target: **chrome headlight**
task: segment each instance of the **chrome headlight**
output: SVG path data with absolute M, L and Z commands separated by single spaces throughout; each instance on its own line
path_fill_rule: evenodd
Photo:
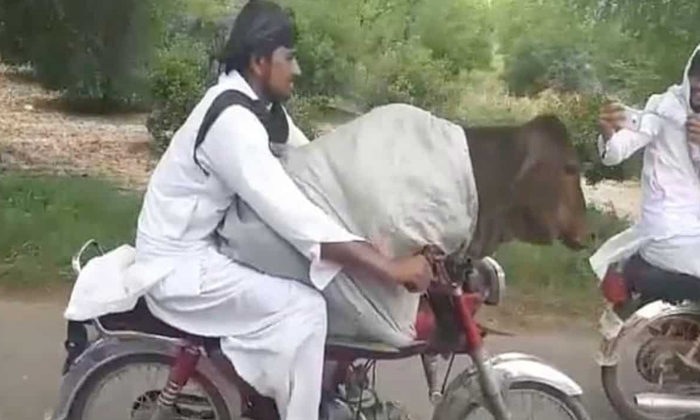
M 494 259 L 490 257 L 485 258 L 473 261 L 473 269 L 469 276 L 469 284 L 468 288 L 473 291 L 477 291 L 483 295 L 485 304 L 494 306 L 498 305 L 505 296 L 506 286 L 505 274 L 499 263 Z

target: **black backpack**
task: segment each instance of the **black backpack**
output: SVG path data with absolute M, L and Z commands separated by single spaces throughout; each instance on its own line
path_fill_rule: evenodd
M 222 112 L 229 107 L 235 105 L 240 105 L 251 111 L 260 121 L 265 128 L 268 134 L 270 143 L 284 144 L 288 141 L 289 128 L 285 112 L 280 103 L 276 101 L 269 110 L 262 101 L 254 100 L 247 95 L 237 90 L 226 90 L 217 96 L 207 111 L 200 126 L 194 146 L 193 154 L 193 158 L 195 162 L 206 175 L 209 176 L 208 171 L 202 167 L 197 158 L 196 153 L 197 148 L 203 143 L 209 130 Z

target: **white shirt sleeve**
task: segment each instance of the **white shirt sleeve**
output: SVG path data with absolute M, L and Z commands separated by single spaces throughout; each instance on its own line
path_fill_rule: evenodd
M 299 189 L 269 149 L 267 132 L 251 111 L 239 106 L 232 106 L 224 111 L 212 126 L 207 137 L 198 150 L 201 161 L 213 176 L 218 177 L 231 192 L 238 195 L 255 210 L 262 219 L 311 261 L 310 279 L 318 289 L 323 289 L 343 267 L 329 261 L 321 260 L 321 243 L 360 241 L 364 239 L 348 232 L 308 199 Z
M 612 166 L 617 165 L 627 159 L 638 150 L 644 147 L 659 136 L 661 128 L 659 118 L 653 115 L 647 114 L 642 117 L 641 127 L 639 131 L 632 131 L 628 129 L 623 129 L 617 132 L 611 137 L 609 141 L 605 142 L 601 136 L 598 137 L 598 148 L 602 163 L 608 166 Z

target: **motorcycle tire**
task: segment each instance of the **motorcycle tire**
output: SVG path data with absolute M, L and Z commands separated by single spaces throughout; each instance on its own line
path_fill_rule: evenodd
M 619 388 L 618 379 L 618 371 L 617 366 L 603 366 L 601 372 L 603 387 L 606 395 L 609 401 L 619 416 L 626 420 L 697 420 L 699 416 L 697 413 L 692 414 L 660 415 L 653 415 L 638 408 L 634 402 L 627 398 Z
M 476 377 L 471 377 L 471 384 L 462 389 L 467 392 L 461 396 L 453 399 L 454 403 L 448 403 L 436 412 L 432 420 L 475 420 L 484 418 L 479 412 L 483 405 L 483 402 Z M 574 397 L 567 395 L 556 389 L 543 383 L 527 381 L 515 381 L 510 384 L 508 392 L 515 391 L 531 391 L 545 395 L 550 399 L 556 402 L 568 412 L 568 418 L 571 420 L 591 420 L 579 397 Z M 552 420 L 550 416 L 526 417 L 536 420 Z M 512 419 L 518 420 L 517 414 Z M 462 397 L 466 397 L 466 402 Z M 451 396 L 446 395 L 447 399 Z
M 112 380 L 123 372 L 128 372 L 128 369 L 140 366 L 150 369 L 160 369 L 167 373 L 174 362 L 174 358 L 157 354 L 139 354 L 118 359 L 106 365 L 93 374 L 80 389 L 71 406 L 68 417 L 69 420 L 92 420 L 103 419 L 105 413 L 97 413 L 93 416 L 89 414 L 90 403 Z M 193 387 L 201 389 L 211 408 L 215 420 L 233 420 L 222 395 L 204 375 L 195 372 L 188 382 L 186 387 Z M 161 378 L 160 383 L 153 389 L 149 389 L 146 393 L 152 395 L 151 400 L 157 396 L 167 381 Z M 132 412 L 128 419 L 115 418 L 112 420 L 135 420 L 143 417 Z M 135 412 L 138 401 L 134 401 L 131 409 Z M 179 405 L 177 399 L 174 406 Z

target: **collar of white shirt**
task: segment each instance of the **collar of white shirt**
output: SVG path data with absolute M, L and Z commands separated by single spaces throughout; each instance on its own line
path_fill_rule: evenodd
M 228 73 L 222 73 L 219 77 L 218 84 L 229 88 L 237 90 L 245 94 L 254 100 L 259 100 L 258 96 L 249 84 L 241 74 L 238 71 L 234 70 Z M 271 104 L 267 104 L 268 111 L 271 107 Z

